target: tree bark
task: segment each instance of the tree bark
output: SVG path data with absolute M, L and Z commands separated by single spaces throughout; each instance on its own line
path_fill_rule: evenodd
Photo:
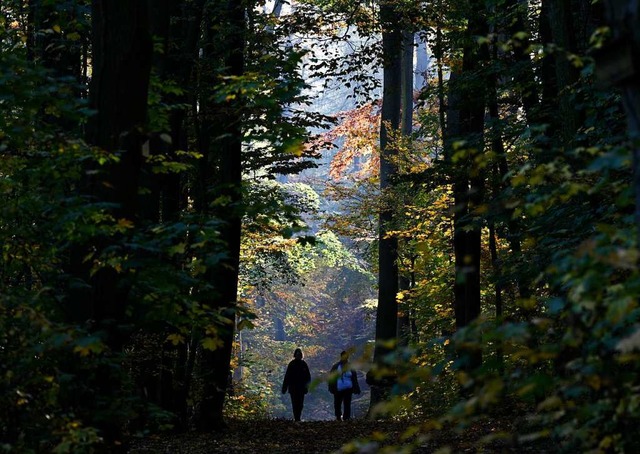
M 488 50 L 485 43 L 476 48 L 474 36 L 487 36 L 488 29 L 485 12 L 482 1 L 471 1 L 470 6 L 469 17 L 463 50 L 463 58 L 460 71 L 451 75 L 445 150 L 447 154 L 446 158 L 450 166 L 454 201 L 454 236 L 453 241 L 455 261 L 454 306 L 456 328 L 459 329 L 467 326 L 479 316 L 481 309 L 480 284 L 481 224 L 474 217 L 474 211 L 481 205 L 484 195 L 484 177 L 475 164 L 482 155 L 484 147 L 484 114 L 486 103 L 486 93 L 487 79 L 481 63 L 488 60 Z M 464 358 L 465 366 L 469 368 L 477 367 L 481 361 L 480 348 L 469 351 L 459 351 L 460 356 Z M 464 141 L 464 150 L 456 150 L 454 144 L 459 141 Z M 459 153 L 455 163 L 453 158 L 455 153 Z
M 577 47 L 572 10 L 572 0 L 560 1 L 552 1 L 548 11 L 553 41 L 556 45 L 560 47 L 560 51 L 555 51 L 555 68 L 558 91 L 557 96 L 559 101 L 560 115 L 558 116 L 561 120 L 558 124 L 561 139 L 563 144 L 567 145 L 575 141 L 576 131 L 581 123 L 579 113 L 575 106 L 575 100 L 572 99 L 571 88 L 579 78 L 579 71 L 571 62 L 568 57 L 570 53 L 577 53 Z
M 392 204 L 386 199 L 393 188 L 393 179 L 397 172 L 393 159 L 397 152 L 397 147 L 391 136 L 399 131 L 401 121 L 402 85 L 402 35 L 398 22 L 398 15 L 391 1 L 383 1 L 380 6 L 380 14 L 383 30 L 382 34 L 383 46 L 383 96 L 380 132 L 380 189 L 383 200 L 379 215 L 379 251 L 378 304 L 376 314 L 376 345 L 374 351 L 374 362 L 379 364 L 383 361 L 383 357 L 393 350 L 397 337 L 397 330 L 398 256 L 398 238 L 387 233 L 393 229 L 394 216 Z M 372 385 L 371 406 L 383 399 L 386 393 L 385 388 L 390 387 L 389 378 L 374 377 L 375 372 L 368 375 L 368 382 Z
M 114 204 L 113 214 L 116 219 L 136 220 L 138 212 L 138 186 L 142 157 L 142 145 L 145 138 L 147 115 L 147 99 L 151 65 L 152 45 L 149 24 L 149 9 L 147 1 L 112 0 L 93 0 L 92 5 L 93 50 L 92 82 L 90 96 L 90 105 L 96 111 L 88 126 L 88 142 L 111 153 L 119 153 L 119 161 L 109 166 L 101 182 L 95 186 L 94 191 L 99 200 Z M 95 333 L 105 333 L 105 343 L 114 356 L 121 352 L 126 338 L 126 331 L 123 325 L 129 297 L 129 285 L 125 277 L 112 267 L 104 265 L 89 280 L 93 290 L 91 297 Z M 120 391 L 120 382 L 117 372 L 106 366 L 97 375 L 97 390 L 100 396 L 96 405 L 96 411 L 102 413 L 103 422 L 98 423 L 110 453 L 124 450 L 121 420 L 107 417 L 112 402 Z M 101 248 L 107 247 L 114 239 L 107 238 L 102 240 Z
M 428 74 L 430 62 L 429 56 L 427 52 L 428 40 L 420 34 L 416 34 L 416 62 L 414 75 L 415 77 L 414 89 L 419 91 L 425 88 L 428 82 Z
M 226 246 L 227 255 L 215 269 L 209 270 L 208 275 L 217 293 L 209 304 L 231 322 L 219 328 L 218 336 L 222 342 L 222 346 L 212 350 L 203 350 L 202 365 L 208 376 L 205 382 L 197 425 L 199 429 L 209 431 L 224 428 L 223 407 L 229 382 L 231 356 L 234 332 L 235 310 L 237 299 L 242 212 L 242 105 L 241 94 L 238 89 L 234 98 L 228 98 L 226 102 L 212 106 L 212 113 L 219 123 L 215 126 L 219 133 L 208 145 L 202 165 L 214 166 L 203 170 L 205 193 L 210 183 L 214 184 L 211 197 L 204 200 L 214 200 L 220 198 L 227 200 L 225 207 L 213 210 L 212 214 L 222 220 L 223 224 L 220 229 L 221 239 Z M 228 0 L 224 12 L 225 24 L 228 29 L 223 60 L 229 76 L 240 77 L 244 73 L 245 25 L 245 9 L 242 0 Z
M 436 60 L 437 74 L 438 111 L 439 124 L 442 138 L 443 147 L 445 147 L 448 141 L 447 136 L 447 110 L 444 81 L 444 42 L 442 30 L 442 23 L 437 15 L 435 45 L 434 53 Z M 438 154 L 436 149 L 434 159 L 438 159 Z M 438 8 L 441 8 L 442 4 L 440 0 L 438 3 Z
M 181 94 L 162 94 L 164 102 L 173 106 L 169 114 L 167 130 L 153 131 L 149 152 L 179 161 L 178 150 L 189 150 L 189 129 L 187 123 L 188 108 L 184 107 L 195 94 L 189 87 L 193 87 L 193 75 L 198 53 L 198 40 L 202 24 L 204 0 L 190 1 L 157 0 L 151 13 L 152 32 L 163 51 L 153 54 L 153 69 L 161 82 L 169 81 L 185 89 Z M 165 378 L 157 377 L 160 399 L 153 402 L 176 416 L 174 426 L 176 431 L 187 430 L 188 401 L 191 384 L 195 349 L 192 340 L 187 343 L 175 346 L 168 342 L 162 344 L 163 354 L 168 360 L 163 372 L 168 371 Z M 149 190 L 142 198 L 140 214 L 147 223 L 170 223 L 178 221 L 182 212 L 188 205 L 182 189 L 185 184 L 185 175 L 175 173 L 161 174 L 154 173 L 150 167 L 143 168 L 143 186 Z M 174 327 L 167 325 L 160 329 L 164 337 L 176 332 Z M 175 260 L 173 265 L 177 268 L 185 265 Z M 168 135 L 172 140 L 168 142 L 160 134 Z M 163 257 L 170 261 L 175 259 Z
M 481 61 L 488 61 L 488 52 L 485 44 L 476 49 L 472 42 L 472 36 L 486 36 L 488 31 L 482 2 L 471 2 L 472 8 L 467 31 L 467 42 L 464 49 L 461 76 L 465 79 L 459 81 L 457 86 L 461 94 L 459 108 L 459 123 L 460 129 L 458 138 L 466 141 L 466 157 L 461 161 L 460 168 L 454 170 L 453 190 L 455 207 L 454 222 L 455 227 L 454 244 L 456 267 L 456 281 L 454 286 L 456 326 L 460 328 L 466 326 L 480 315 L 480 275 L 481 225 L 472 219 L 474 210 L 482 203 L 484 192 L 484 177 L 473 162 L 483 154 L 484 142 L 484 114 L 486 103 L 486 75 L 482 72 Z M 449 138 L 457 136 L 450 131 Z
M 120 154 L 118 162 L 110 166 L 102 182 L 95 187 L 100 200 L 115 203 L 114 218 L 135 220 L 138 216 L 138 191 L 147 116 L 147 100 L 151 63 L 151 41 L 148 18 L 148 4 L 143 1 L 137 2 L 94 0 L 92 9 L 94 38 L 92 85 L 90 104 L 96 112 L 89 124 L 89 142 L 107 151 Z M 113 284 L 119 280 L 114 269 L 106 267 L 97 273 L 94 282 L 97 286 L 94 297 L 94 313 L 97 321 L 122 319 L 126 305 L 126 289 Z
M 402 34 L 402 38 L 401 75 L 402 79 L 401 86 L 401 135 L 407 137 L 411 135 L 413 127 L 413 76 L 414 60 L 413 56 L 414 50 L 414 33 L 405 30 Z
M 414 84 L 413 82 L 414 78 L 414 33 L 407 31 L 403 31 L 402 36 L 403 44 L 401 62 L 401 75 L 402 79 L 401 86 L 401 112 L 400 131 L 403 138 L 410 137 L 413 127 L 413 110 L 414 104 L 413 100 Z M 411 332 L 409 309 L 403 304 L 405 310 L 398 310 L 398 325 L 397 330 L 398 344 L 404 346 L 408 345 Z M 411 287 L 411 278 L 407 275 L 399 275 L 398 290 L 409 290 Z M 404 273 L 411 273 L 410 269 Z

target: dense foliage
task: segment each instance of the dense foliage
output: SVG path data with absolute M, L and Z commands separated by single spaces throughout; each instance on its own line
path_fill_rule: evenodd
M 165 431 L 224 430 L 222 416 L 241 420 L 289 417 L 289 401 L 278 389 L 295 347 L 302 347 L 314 378 L 303 418 L 333 419 L 325 375 L 341 350 L 349 348 L 366 392 L 354 402 L 356 415 L 402 420 L 404 450 L 445 447 L 452 429 L 469 441 L 487 421 L 500 421 L 477 445 L 555 449 L 559 452 L 636 452 L 640 447 L 635 433 L 640 417 L 638 228 L 635 160 L 637 133 L 623 106 L 633 112 L 637 86 L 606 75 L 611 46 L 627 46 L 633 38 L 608 26 L 604 3 L 597 1 L 442 0 L 433 2 L 312 0 L 263 2 L 191 0 L 129 3 L 125 0 L 9 0 L 0 4 L 0 245 L 0 447 L 7 452 L 123 452 L 131 439 Z M 374 319 L 380 302 L 394 317 Z M 414 75 L 420 59 L 430 63 Z
M 418 431 L 458 424 L 461 429 L 477 418 L 511 416 L 521 423 L 511 432 L 491 435 L 514 444 L 526 444 L 538 439 L 553 440 L 558 451 L 632 452 L 638 447 L 628 428 L 636 423 L 637 379 L 637 270 L 631 156 L 625 116 L 617 92 L 594 78 L 594 55 L 604 43 L 604 5 L 566 1 L 567 7 L 518 2 L 447 2 L 447 8 L 416 10 L 400 4 L 397 27 L 423 35 L 435 51 L 430 83 L 421 89 L 413 119 L 419 129 L 410 134 L 394 136 L 396 176 L 391 195 L 381 194 L 380 205 L 391 199 L 395 210 L 393 232 L 399 241 L 400 280 L 409 284 L 397 294 L 399 312 L 409 319 L 403 342 L 409 343 L 377 368 L 383 376 L 385 367 L 395 371 L 394 399 L 373 409 L 394 414 L 424 413 L 425 421 Z M 331 192 L 351 208 L 350 217 L 336 216 L 331 224 L 360 238 L 375 238 L 375 233 L 361 234 L 377 192 L 371 193 L 369 179 L 377 177 L 371 123 L 377 111 L 373 104 L 340 115 L 341 124 L 328 135 L 344 139 L 332 169 L 334 177 L 357 176 L 355 185 L 338 181 Z M 461 325 L 451 286 L 461 284 L 468 295 L 475 290 L 466 283 L 473 275 L 463 269 L 479 266 L 481 316 Z M 457 235 L 477 231 L 480 237 L 478 265 L 474 264 L 472 249 L 462 249 L 460 264 L 452 246 Z M 472 103 L 481 103 L 481 114 L 474 117 Z M 467 182 L 457 189 L 462 173 Z

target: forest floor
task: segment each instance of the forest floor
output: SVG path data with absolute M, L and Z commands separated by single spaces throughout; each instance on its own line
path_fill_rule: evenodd
M 513 446 L 498 436 L 488 443 L 479 443 L 478 439 L 502 432 L 496 425 L 488 422 L 472 427 L 463 434 L 453 431 L 441 430 L 427 436 L 417 437 L 410 428 L 418 426 L 409 422 L 356 419 L 348 421 L 308 421 L 296 422 L 279 419 L 250 421 L 229 421 L 227 431 L 208 434 L 194 432 L 178 435 L 153 436 L 137 442 L 128 453 L 133 454 L 217 454 L 222 453 L 303 454 L 354 453 L 366 454 L 381 453 L 501 453 L 537 453 L 554 452 L 547 446 Z

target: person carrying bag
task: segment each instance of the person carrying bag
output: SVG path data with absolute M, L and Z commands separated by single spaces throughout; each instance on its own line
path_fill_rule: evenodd
M 351 417 L 351 402 L 353 394 L 360 394 L 361 391 L 359 385 L 356 371 L 351 368 L 348 362 L 348 352 L 342 351 L 340 357 L 340 361 L 332 366 L 330 371 L 331 375 L 328 383 L 329 391 L 333 394 L 334 400 L 334 409 L 336 420 L 349 420 Z

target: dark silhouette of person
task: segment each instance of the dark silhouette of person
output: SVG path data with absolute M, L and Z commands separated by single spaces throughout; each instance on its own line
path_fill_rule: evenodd
M 303 359 L 302 349 L 296 348 L 294 352 L 294 359 L 288 365 L 282 385 L 282 393 L 285 394 L 288 390 L 290 395 L 293 413 L 295 421 L 300 421 L 302 412 L 304 405 L 304 398 L 308 391 L 309 384 L 311 380 L 310 372 L 307 364 Z
M 353 394 L 360 394 L 361 391 L 359 385 L 356 371 L 351 368 L 348 361 L 349 356 L 346 351 L 342 351 L 340 357 L 340 361 L 333 365 L 330 371 L 331 373 L 329 381 L 329 391 L 333 394 L 334 400 L 334 404 L 335 416 L 337 420 L 349 420 L 351 417 L 351 402 Z

